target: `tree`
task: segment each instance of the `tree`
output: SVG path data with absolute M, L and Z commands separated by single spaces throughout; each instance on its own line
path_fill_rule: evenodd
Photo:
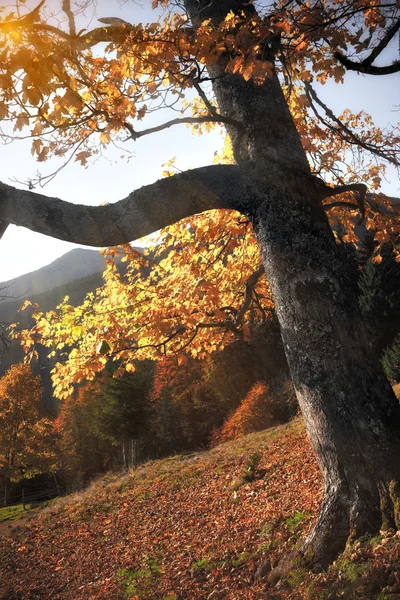
M 17 482 L 25 478 L 30 478 L 38 474 L 51 472 L 57 469 L 57 457 L 54 451 L 54 433 L 51 421 L 45 417 L 42 402 L 42 385 L 39 377 L 33 375 L 28 365 L 19 364 L 12 366 L 6 374 L 0 379 L 0 473 L 4 483 L 4 501 L 7 505 L 10 482 Z
M 393 244 L 383 244 L 380 253 L 381 262 L 375 262 L 370 258 L 364 266 L 360 275 L 358 285 L 360 294 L 359 301 L 361 312 L 371 327 L 375 340 L 375 351 L 378 358 L 387 346 L 392 344 L 399 330 L 400 286 L 400 263 L 396 261 L 396 255 L 393 249 Z
M 389 346 L 386 350 L 383 355 L 383 366 L 386 374 L 389 379 L 394 382 L 399 383 L 400 381 L 400 336 L 398 335 L 394 340 L 393 344 Z
M 216 165 L 181 173 L 137 190 L 119 203 L 94 208 L 71 204 L 1 184 L 0 217 L 4 225 L 15 223 L 58 238 L 96 246 L 119 245 L 211 208 L 236 210 L 252 223 L 277 312 L 287 359 L 307 429 L 325 480 L 325 494 L 319 517 L 301 552 L 310 564 L 327 565 L 351 537 L 387 526 L 399 526 L 400 409 L 389 384 L 376 361 L 356 303 L 347 297 L 349 278 L 325 212 L 358 213 L 368 226 L 380 229 L 382 241 L 398 224 L 391 226 L 392 200 L 366 191 L 366 184 L 377 191 L 385 162 L 399 166 L 399 136 L 395 128 L 382 132 L 365 113 L 335 115 L 320 97 L 314 82 L 342 81 L 347 70 L 378 76 L 400 72 L 400 60 L 384 65 L 375 64 L 400 28 L 399 7 L 394 3 L 343 0 L 305 3 L 281 2 L 259 9 L 245 0 L 184 0 L 178 13 L 149 26 L 114 23 L 78 33 L 69 1 L 62 2 L 67 24 L 43 21 L 43 0 L 31 14 L 9 13 L 2 22 L 2 117 L 14 120 L 16 130 L 31 126 L 34 152 L 42 162 L 55 153 L 66 156 L 69 151 L 83 164 L 101 147 L 125 134 L 134 140 L 182 122 L 197 126 L 217 122 L 226 127 L 232 141 L 235 165 Z M 199 95 L 195 101 L 189 96 L 193 113 L 148 129 L 136 128 L 153 102 L 173 105 L 193 90 Z M 104 56 L 91 49 L 104 42 L 108 43 Z M 105 344 L 100 347 L 100 358 L 109 350 Z M 324 200 L 344 193 L 334 202 Z M 214 96 L 206 95 L 210 83 Z
M 154 366 L 150 362 L 142 361 L 134 374 L 126 373 L 117 379 L 107 372 L 97 377 L 94 381 L 82 386 L 62 402 L 55 424 L 58 433 L 61 452 L 61 468 L 69 487 L 79 486 L 101 472 L 114 468 L 133 466 L 137 463 L 138 457 L 137 442 L 145 437 L 150 426 L 150 415 L 149 398 L 152 387 Z

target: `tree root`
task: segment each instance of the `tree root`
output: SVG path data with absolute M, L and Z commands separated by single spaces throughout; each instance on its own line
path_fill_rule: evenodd
M 388 483 L 381 483 L 375 489 L 375 494 L 369 489 L 360 490 L 358 486 L 350 493 L 347 486 L 339 486 L 333 491 L 325 495 L 318 518 L 311 532 L 300 549 L 295 550 L 285 556 L 274 565 L 270 559 L 266 559 L 258 568 L 255 575 L 255 580 L 266 580 L 270 586 L 274 586 L 294 568 L 303 568 L 317 572 L 326 569 L 348 545 L 363 535 L 377 533 L 381 530 L 400 530 L 400 482 L 391 479 Z

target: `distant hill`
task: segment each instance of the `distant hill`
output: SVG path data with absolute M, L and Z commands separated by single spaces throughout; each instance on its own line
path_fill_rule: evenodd
M 95 273 L 100 273 L 104 270 L 105 260 L 99 251 L 78 248 L 72 250 L 48 265 L 37 270 L 23 275 L 15 279 L 0 283 L 0 290 L 4 290 L 4 294 L 12 298 L 1 301 L 2 305 L 10 302 L 14 303 L 16 298 L 22 303 L 26 299 L 64 285 L 78 279 L 86 277 Z

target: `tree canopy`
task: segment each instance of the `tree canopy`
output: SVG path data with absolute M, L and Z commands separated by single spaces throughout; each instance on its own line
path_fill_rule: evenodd
M 0 380 L 0 474 L 6 483 L 5 489 L 7 495 L 7 483 L 11 481 L 19 481 L 25 478 L 30 478 L 37 474 L 45 473 L 57 469 L 57 458 L 54 448 L 54 435 L 52 423 L 45 415 L 42 403 L 42 385 L 39 377 L 33 375 L 28 365 L 19 364 L 13 366 Z
M 348 110 L 337 116 L 319 96 L 319 84 L 331 80 L 342 83 L 347 69 L 373 75 L 397 73 L 400 61 L 375 66 L 399 30 L 397 3 L 383 2 L 281 2 L 255 7 L 248 3 L 243 10 L 239 2 L 220 5 L 221 20 L 200 14 L 194 29 L 189 20 L 190 3 L 154 2 L 154 8 L 166 7 L 162 18 L 149 24 L 132 24 L 119 20 L 101 20 L 102 26 L 88 29 L 84 9 L 91 3 L 73 4 L 68 0 L 55 7 L 43 1 L 35 6 L 26 2 L 2 9 L 1 42 L 0 115 L 4 123 L 12 123 L 13 131 L 6 127 L 2 133 L 6 140 L 23 136 L 32 137 L 32 152 L 40 162 L 47 162 L 52 156 L 65 157 L 65 164 L 74 159 L 86 167 L 91 157 L 101 155 L 109 144 L 124 144 L 124 154 L 129 153 L 128 141 L 181 124 L 188 124 L 200 133 L 217 124 L 226 126 L 234 142 L 241 142 L 243 124 L 218 110 L 210 84 L 213 78 L 209 71 L 223 58 L 225 72 L 240 75 L 259 86 L 274 72 L 279 74 L 285 95 L 313 173 L 329 185 L 366 184 L 370 190 L 377 191 L 387 163 L 399 167 L 399 135 L 396 126 L 378 128 L 367 113 Z M 135 239 L 173 222 L 210 208 L 240 208 L 243 192 L 248 196 L 257 194 L 250 182 L 246 183 L 233 167 L 225 168 L 215 166 L 214 170 L 196 170 L 176 175 L 172 181 L 137 191 L 117 205 L 95 209 L 71 207 L 35 194 L 3 187 L 1 211 L 5 222 L 14 222 L 60 238 L 95 245 L 110 245 Z M 387 211 L 377 210 L 377 201 L 387 207 L 391 204 L 381 196 L 366 196 L 366 207 L 347 194 L 326 207 L 340 212 L 343 218 L 359 211 L 387 237 Z M 178 112 L 177 117 L 146 128 L 146 115 L 169 107 Z M 28 181 L 30 187 L 45 183 L 55 174 L 50 173 Z M 321 183 L 321 196 L 328 197 L 334 192 Z M 185 196 L 185 202 L 173 202 L 177 196 Z M 155 207 L 162 197 L 164 210 Z M 357 193 L 362 196 L 365 190 L 361 186 Z

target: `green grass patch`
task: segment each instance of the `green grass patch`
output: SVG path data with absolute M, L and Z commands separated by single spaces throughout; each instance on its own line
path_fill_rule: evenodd
M 248 560 L 252 555 L 250 552 L 241 552 L 237 558 L 232 560 L 232 566 L 234 567 L 238 567 L 240 566 Z
M 120 586 L 123 592 L 124 596 L 127 600 L 133 596 L 142 597 L 149 597 L 152 592 L 153 585 L 157 582 L 158 576 L 161 570 L 161 567 L 154 558 L 149 558 L 145 567 L 138 569 L 134 571 L 126 569 L 123 569 L 118 572 L 117 577 Z
M 207 555 L 201 558 L 193 564 L 193 569 L 196 570 L 203 570 L 208 571 L 213 569 L 214 565 L 212 561 L 212 557 L 209 555 Z
M 29 514 L 33 512 L 37 512 L 41 510 L 46 506 L 55 501 L 56 500 L 50 500 L 40 504 L 40 506 L 33 506 L 29 504 L 25 504 L 25 510 L 23 504 L 19 504 L 11 506 L 5 507 L 0 508 L 0 522 L 6 522 L 18 520 L 25 517 Z
M 26 514 L 26 509 L 25 511 L 22 504 L 12 506 L 0 508 L 0 522 L 8 521 L 12 521 L 20 518 Z
M 307 512 L 296 512 L 289 518 L 285 519 L 284 523 L 286 527 L 290 533 L 295 534 L 299 533 L 303 526 L 305 521 L 311 516 L 311 513 L 306 511 Z

